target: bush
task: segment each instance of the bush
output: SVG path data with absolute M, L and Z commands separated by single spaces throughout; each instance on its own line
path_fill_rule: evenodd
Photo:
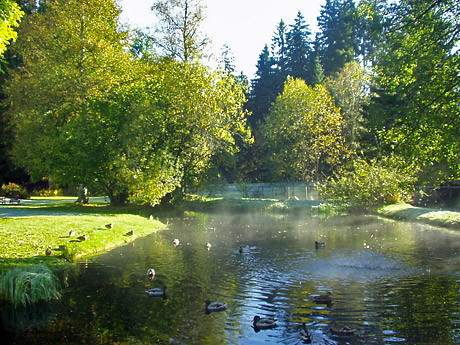
M 6 197 L 13 198 L 18 198 L 25 199 L 29 198 L 29 195 L 26 189 L 23 187 L 14 183 L 10 183 L 7 185 L 3 184 L 1 190 L 1 195 Z
M 34 266 L 27 269 L 17 268 L 12 269 L 3 274 L 0 278 L 0 295 L 2 299 L 10 301 L 16 308 L 19 304 L 26 306 L 41 301 L 49 301 L 53 298 L 59 298 L 60 296 L 58 289 L 59 285 L 57 277 L 54 274 L 48 267 L 42 265 L 38 266 Z
M 42 190 L 35 191 L 34 195 L 42 197 L 61 196 L 65 194 L 64 193 L 62 189 L 40 189 Z
M 367 210 L 383 205 L 399 202 L 406 202 L 410 200 L 415 190 L 415 183 L 417 170 L 414 166 L 406 164 L 402 159 L 385 157 L 379 160 L 375 159 L 368 162 L 363 159 L 357 159 L 353 161 L 351 170 L 344 170 L 336 175 L 334 178 L 319 186 L 322 197 L 327 200 L 340 202 L 351 208 L 363 208 Z

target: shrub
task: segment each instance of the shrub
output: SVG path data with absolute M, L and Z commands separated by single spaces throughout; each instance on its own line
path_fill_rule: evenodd
M 13 198 L 18 198 L 25 199 L 29 198 L 29 195 L 26 189 L 23 187 L 14 183 L 13 183 L 6 184 L 8 185 L 3 184 L 1 190 L 1 194 L 6 197 Z
M 40 189 L 42 190 L 35 191 L 34 195 L 42 197 L 61 196 L 64 195 L 63 190 L 61 189 Z
M 352 208 L 363 208 L 368 210 L 376 207 L 382 205 L 408 201 L 415 190 L 415 184 L 417 169 L 412 165 L 407 164 L 402 160 L 395 157 L 385 157 L 379 160 L 374 159 L 369 162 L 359 158 L 353 161 L 351 170 L 344 170 L 336 174 L 335 178 L 328 181 L 319 187 L 322 196 L 325 200 L 338 201 Z
M 35 303 L 42 300 L 49 301 L 53 298 L 59 298 L 60 296 L 58 289 L 59 284 L 57 278 L 51 270 L 46 266 L 40 265 L 27 268 L 29 269 L 17 268 L 11 269 L 5 273 L 0 278 L 0 295 L 2 299 L 9 301 L 16 307 L 20 304 L 24 306 Z

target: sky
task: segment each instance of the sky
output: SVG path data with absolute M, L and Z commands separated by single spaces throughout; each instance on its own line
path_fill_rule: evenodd
M 215 56 L 220 57 L 224 44 L 228 45 L 233 56 L 237 74 L 242 71 L 249 79 L 253 78 L 259 56 L 266 44 L 270 47 L 272 38 L 281 19 L 288 25 L 293 24 L 299 10 L 302 14 L 311 31 L 315 32 L 317 28 L 317 18 L 326 0 L 202 0 L 206 7 L 206 18 L 202 25 L 201 29 L 212 41 L 211 49 Z M 119 0 L 123 11 L 121 17 L 122 21 L 138 28 L 155 27 L 155 17 L 150 9 L 154 0 Z

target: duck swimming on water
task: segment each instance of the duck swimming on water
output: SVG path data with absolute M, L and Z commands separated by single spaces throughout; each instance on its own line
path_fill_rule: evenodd
M 322 242 L 315 241 L 315 249 L 324 248 L 325 244 L 326 243 Z
M 309 344 L 312 342 L 311 335 L 305 323 L 303 323 L 302 326 L 302 328 L 299 334 L 299 337 L 304 343 Z
M 149 279 L 153 279 L 155 275 L 155 270 L 152 268 L 151 268 L 147 270 L 147 276 Z
M 207 312 L 217 312 L 225 310 L 227 308 L 227 304 L 226 303 L 216 302 L 212 302 L 208 300 L 206 300 L 205 304 L 206 304 L 205 308 Z
M 268 329 L 276 327 L 276 320 L 275 320 L 271 318 L 261 318 L 260 316 L 256 315 L 253 320 L 253 325 L 255 329 Z
M 162 288 L 153 288 L 146 290 L 145 291 L 149 297 L 165 297 L 166 295 L 166 286 Z
M 327 292 L 327 294 L 325 295 L 314 296 L 313 300 L 315 303 L 324 304 L 330 304 L 332 301 L 331 292 Z
M 341 324 L 335 323 L 337 322 L 333 322 L 329 325 L 330 327 L 331 334 L 332 333 L 338 335 L 353 335 L 355 331 L 348 326 Z

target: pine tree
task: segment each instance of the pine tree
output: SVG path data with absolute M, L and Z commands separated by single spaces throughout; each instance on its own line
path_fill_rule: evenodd
M 268 114 L 269 108 L 271 104 L 275 99 L 277 95 L 281 90 L 282 84 L 279 87 L 275 81 L 277 78 L 276 62 L 272 55 L 271 55 L 267 45 L 265 45 L 263 50 L 259 56 L 259 59 L 257 65 L 256 78 L 252 80 L 252 88 L 249 97 L 248 109 L 252 112 L 252 116 L 250 116 L 248 121 L 252 129 L 256 129 L 260 123 L 264 121 L 264 117 Z
M 323 64 L 325 75 L 330 76 L 338 72 L 346 63 L 354 60 L 358 50 L 357 37 L 357 29 L 358 25 L 356 8 L 352 0 L 327 0 L 320 13 L 318 20 L 318 24 L 320 31 L 317 37 L 319 45 L 319 55 Z
M 277 69 L 285 74 L 287 66 L 288 61 L 287 40 L 287 27 L 283 20 L 281 20 L 277 27 L 274 35 L 272 39 L 272 47 L 271 45 L 274 61 L 275 59 Z
M 286 33 L 287 41 L 287 70 L 290 76 L 296 78 L 300 78 L 306 81 L 308 78 L 308 59 L 312 52 L 311 41 L 310 37 L 311 33 L 306 23 L 302 14 L 298 12 L 294 25 L 290 25 L 290 30 Z

